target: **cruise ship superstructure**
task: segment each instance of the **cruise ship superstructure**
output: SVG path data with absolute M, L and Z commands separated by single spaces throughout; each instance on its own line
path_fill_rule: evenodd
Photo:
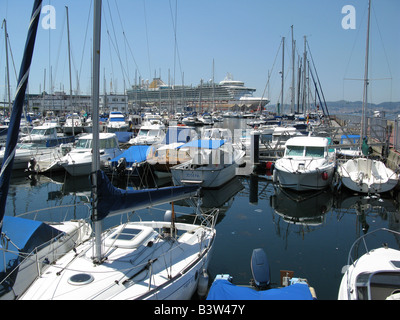
M 129 102 L 135 105 L 159 105 L 167 107 L 172 105 L 177 106 L 186 106 L 211 110 L 217 109 L 220 110 L 227 110 L 235 106 L 241 108 L 246 107 L 250 109 L 256 109 L 260 106 L 263 107 L 269 103 L 269 99 L 262 97 L 254 97 L 253 94 L 257 89 L 246 87 L 242 81 L 235 80 L 229 73 L 224 80 L 219 83 L 207 82 L 202 81 L 197 87 L 180 85 L 171 86 L 166 84 L 159 78 L 154 78 L 150 84 L 142 81 L 140 85 L 134 85 L 131 90 L 127 91 Z

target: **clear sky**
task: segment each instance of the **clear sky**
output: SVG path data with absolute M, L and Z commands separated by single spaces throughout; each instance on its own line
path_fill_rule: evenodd
M 327 101 L 345 100 L 350 101 L 362 100 L 362 81 L 348 79 L 362 79 L 364 75 L 367 15 L 368 0 L 363 0 L 103 0 L 102 48 L 101 65 L 101 92 L 105 75 L 108 93 L 112 82 L 113 91 L 121 92 L 135 83 L 135 71 L 143 80 L 152 79 L 156 73 L 168 84 L 168 74 L 174 84 L 198 85 L 201 79 L 208 82 L 213 76 L 216 82 L 223 80 L 228 72 L 237 80 L 243 80 L 246 85 L 257 89 L 255 96 L 262 96 L 270 73 L 269 90 L 266 94 L 274 105 L 280 99 L 281 81 L 280 75 L 282 59 L 281 48 L 282 37 L 285 37 L 285 103 L 290 103 L 291 67 L 291 26 L 293 25 L 298 54 L 303 55 L 304 36 L 307 36 L 308 43 Z M 43 0 L 43 6 L 50 5 L 55 8 L 55 17 L 52 21 L 48 12 L 42 13 L 31 70 L 29 89 L 30 93 L 37 93 L 45 88 L 49 93 L 52 80 L 54 91 L 63 90 L 69 93 L 69 81 L 66 18 L 66 5 L 69 11 L 72 63 L 72 86 L 75 91 L 79 83 L 80 93 L 89 93 L 91 80 L 92 0 Z M 370 55 L 370 102 L 400 101 L 400 0 L 372 0 Z M 33 4 L 33 0 L 0 0 L 0 19 L 6 19 L 13 60 L 18 74 Z M 0 29 L 0 101 L 5 97 L 5 54 L 4 29 Z M 10 55 L 11 85 L 14 94 L 16 82 L 13 64 Z M 344 29 L 342 19 L 349 23 L 355 18 L 355 29 Z M 342 13 L 342 8 L 347 5 L 354 6 L 354 16 L 349 16 L 349 12 Z M 55 21 L 55 29 L 45 29 L 41 23 Z

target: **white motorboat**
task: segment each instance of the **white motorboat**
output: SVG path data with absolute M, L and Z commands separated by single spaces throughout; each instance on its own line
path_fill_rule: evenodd
M 349 189 L 353 191 L 369 194 L 376 193 L 382 193 L 390 191 L 398 184 L 399 179 L 398 174 L 389 168 L 381 161 L 368 158 L 354 158 L 346 161 L 346 162 L 339 165 L 337 171 L 340 182 Z
M 133 145 L 150 145 L 154 144 L 161 143 L 165 136 L 165 129 L 166 131 L 165 125 L 160 123 L 161 124 L 143 124 L 140 128 L 138 133 L 136 137 L 131 138 L 128 143 L 128 144 Z
M 129 125 L 123 113 L 118 111 L 112 111 L 114 112 L 110 112 L 109 117 L 106 128 L 107 128 L 107 132 L 121 132 L 128 131 L 129 127 Z
M 355 241 L 350 250 L 348 259 L 348 263 L 342 270 L 343 276 L 340 285 L 338 295 L 338 300 L 400 300 L 400 249 L 389 248 L 385 242 L 386 238 L 379 237 L 379 241 L 383 246 L 371 250 L 367 247 L 366 238 L 370 240 L 377 238 L 377 233 L 386 233 L 393 242 L 393 236 L 396 243 L 400 238 L 400 233 L 396 231 L 387 229 L 378 229 L 364 235 Z M 366 252 L 357 259 L 352 256 L 362 248 L 365 248 Z
M 75 135 L 84 132 L 84 128 L 85 126 L 82 119 L 77 113 L 73 113 L 72 115 L 67 116 L 63 129 L 64 133 L 68 134 L 72 134 Z
M 85 134 L 78 139 L 74 148 L 67 154 L 63 157 L 59 163 L 70 175 L 74 176 L 89 175 L 91 171 L 92 157 L 93 134 Z M 123 152 L 119 147 L 117 138 L 115 133 L 100 133 L 100 140 L 99 144 L 100 148 L 100 156 L 101 166 L 103 166 Z
M 50 157 L 54 152 L 58 152 L 61 145 L 72 143 L 74 141 L 74 137 L 59 137 L 57 134 L 57 127 L 51 127 L 39 126 L 33 128 L 28 136 L 21 138 L 21 143 L 18 143 L 15 150 L 15 155 L 13 163 L 13 169 L 17 170 L 28 169 L 30 160 L 41 157 L 44 158 Z M 5 149 L 0 151 L 0 163 L 3 163 L 4 159 Z
M 187 148 L 182 148 L 183 145 L 197 137 L 197 133 L 193 129 L 193 127 L 182 125 L 176 126 L 169 126 L 165 136 L 161 143 L 152 145 L 147 155 L 146 161 L 153 167 L 156 175 L 160 178 L 168 176 L 171 176 L 170 168 L 175 165 L 191 160 L 191 155 L 187 152 Z
M 326 189 L 331 183 L 333 178 L 336 165 L 335 160 L 335 154 L 334 150 L 330 151 L 329 139 L 322 137 L 311 137 L 295 137 L 288 140 L 285 145 L 285 151 L 284 156 L 276 161 L 273 171 L 273 181 L 277 183 L 282 187 L 297 190 L 295 191 L 316 190 Z
M 182 146 L 181 148 L 189 148 L 192 159 L 188 161 L 172 167 L 171 170 L 172 178 L 175 185 L 198 184 L 206 188 L 217 188 L 231 180 L 236 176 L 236 170 L 244 161 L 245 151 L 235 147 L 232 143 L 225 143 L 225 140 L 209 139 L 203 140 L 194 140 Z

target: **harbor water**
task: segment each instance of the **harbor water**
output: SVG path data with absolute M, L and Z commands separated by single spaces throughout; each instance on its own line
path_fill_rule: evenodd
M 280 270 L 292 270 L 296 277 L 306 278 L 311 286 L 315 289 L 318 300 L 336 300 L 342 275 L 342 268 L 346 265 L 350 248 L 354 241 L 366 232 L 381 228 L 387 228 L 400 231 L 400 220 L 399 205 L 390 195 L 374 196 L 369 197 L 352 194 L 343 190 L 339 193 L 328 190 L 317 193 L 289 193 L 274 186 L 270 178 L 265 174 L 238 177 L 216 190 L 202 190 L 200 205 L 197 201 L 181 201 L 174 205 L 178 220 L 196 212 L 198 204 L 203 211 L 216 207 L 220 209 L 216 227 L 217 236 L 208 272 L 211 280 L 219 273 L 231 274 L 234 283 L 248 284 L 251 278 L 250 260 L 253 249 L 261 248 L 266 252 L 271 270 L 271 281 L 280 284 Z M 25 217 L 24 213 L 47 208 L 89 203 L 90 193 L 89 177 L 74 178 L 64 173 L 28 176 L 21 172 L 13 172 L 6 209 L 6 215 Z M 158 207 L 141 210 L 132 215 L 143 220 L 154 220 L 163 219 L 164 212 L 170 208 L 169 203 Z M 220 126 L 231 129 L 246 128 L 246 120 L 227 118 Z M 112 181 L 117 186 L 123 188 L 143 186 L 143 179 L 128 182 Z M 126 217 L 113 217 L 106 221 L 106 227 L 117 224 Z M 42 216 L 40 212 L 36 212 L 34 216 L 40 220 L 48 221 L 54 217 Z M 170 185 L 172 181 L 166 180 L 154 182 L 158 186 Z M 390 245 L 400 248 L 399 239 L 392 238 Z M 376 239 L 378 246 L 381 239 Z

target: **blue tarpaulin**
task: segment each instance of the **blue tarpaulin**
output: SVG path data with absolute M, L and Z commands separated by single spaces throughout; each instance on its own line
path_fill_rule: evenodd
M 225 140 L 206 139 L 204 140 L 193 140 L 181 146 L 180 148 L 188 147 L 192 147 L 210 149 L 217 149 L 222 146 L 225 142 Z
M 116 165 L 121 158 L 125 158 L 128 166 L 131 166 L 136 163 L 140 163 L 146 160 L 149 150 L 150 146 L 144 145 L 139 145 L 137 146 L 132 146 L 121 154 L 115 158 L 110 161 L 113 166 Z
M 237 286 L 225 279 L 223 279 L 214 281 L 207 296 L 207 300 L 314 300 L 307 284 L 303 283 L 296 283 L 285 287 L 260 291 L 255 290 L 249 287 Z

